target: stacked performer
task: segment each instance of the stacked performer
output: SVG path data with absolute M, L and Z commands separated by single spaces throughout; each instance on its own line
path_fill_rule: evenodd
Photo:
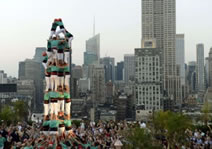
M 70 79 L 70 70 L 69 65 L 70 53 L 72 49 L 72 45 L 73 35 L 65 29 L 63 24 L 62 19 L 55 19 L 52 25 L 51 31 L 49 39 L 47 43 L 47 51 L 43 53 L 43 65 L 45 69 L 45 77 L 46 85 L 44 97 L 44 119 L 43 130 L 46 134 L 47 129 L 51 130 L 50 134 L 56 134 L 58 130 L 60 135 L 65 130 L 70 131 L 71 123 L 71 117 L 70 112 L 71 108 L 70 89 L 69 83 Z M 57 31 L 58 26 L 59 30 Z

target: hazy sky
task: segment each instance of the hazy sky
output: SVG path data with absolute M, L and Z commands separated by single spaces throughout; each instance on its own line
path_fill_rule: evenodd
M 93 28 L 93 18 L 95 15 L 96 21 L 96 33 L 101 33 L 101 56 L 110 56 L 116 58 L 116 62 L 122 60 L 123 60 L 123 54 L 134 53 L 134 48 L 140 47 L 141 35 L 141 0 L 58 0 L 0 0 L 0 16 L 1 20 L 0 27 L 0 68 L 10 75 L 17 76 L 18 72 L 18 62 L 26 59 L 27 58 L 32 58 L 35 52 L 35 47 L 45 47 L 53 19 L 58 17 L 62 18 L 66 28 L 73 34 L 75 38 L 73 41 L 73 62 L 77 64 L 83 64 L 83 53 L 85 50 L 85 41 L 92 36 Z M 185 50 L 186 56 L 186 61 L 196 60 L 196 43 L 205 43 L 205 56 L 208 55 L 209 48 L 212 47 L 212 21 L 211 17 L 212 11 L 212 0 L 176 0 L 177 4 L 177 33 L 185 33 L 185 42 L 186 46 Z

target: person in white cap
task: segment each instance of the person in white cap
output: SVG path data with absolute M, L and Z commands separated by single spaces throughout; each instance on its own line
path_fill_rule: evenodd
M 115 148 L 117 149 L 121 149 L 123 145 L 121 141 L 117 138 L 117 139 L 114 144 Z

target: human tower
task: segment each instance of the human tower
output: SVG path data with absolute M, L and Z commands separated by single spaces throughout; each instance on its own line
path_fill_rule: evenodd
M 71 128 L 71 115 L 70 113 L 71 109 L 70 88 L 69 84 L 70 80 L 70 55 L 72 48 L 71 44 L 73 39 L 73 35 L 66 30 L 62 21 L 62 19 L 55 19 L 52 25 L 50 36 L 47 42 L 47 51 L 43 53 L 43 65 L 45 69 L 45 77 L 46 85 L 44 97 L 44 116 L 43 131 L 49 131 L 57 133 L 58 129 L 62 131 L 66 130 L 68 132 Z

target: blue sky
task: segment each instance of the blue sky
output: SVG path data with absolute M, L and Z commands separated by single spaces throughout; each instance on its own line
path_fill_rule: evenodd
M 111 56 L 116 58 L 116 62 L 122 60 L 124 54 L 133 53 L 135 48 L 140 47 L 141 35 L 141 0 L 59 0 L 61 1 L 53 0 L 2 0 L 0 3 L 0 16 L 1 20 L 0 27 L 0 40 L 1 45 L 0 50 L 2 54 L 0 54 L 0 70 L 3 70 L 10 75 L 17 76 L 18 68 L 18 62 L 33 57 L 35 51 L 35 47 L 41 47 L 46 46 L 46 41 L 48 37 L 53 19 L 58 17 L 62 18 L 66 28 L 75 36 L 73 43 L 73 62 L 77 64 L 83 64 L 83 53 L 85 50 L 85 41 L 92 36 L 93 22 L 94 15 L 96 19 L 96 33 L 101 33 L 101 56 Z M 196 43 L 205 43 L 205 56 L 208 55 L 209 48 L 212 47 L 212 21 L 211 17 L 212 11 L 212 0 L 177 0 L 177 33 L 185 33 L 185 44 L 186 62 L 196 59 Z

